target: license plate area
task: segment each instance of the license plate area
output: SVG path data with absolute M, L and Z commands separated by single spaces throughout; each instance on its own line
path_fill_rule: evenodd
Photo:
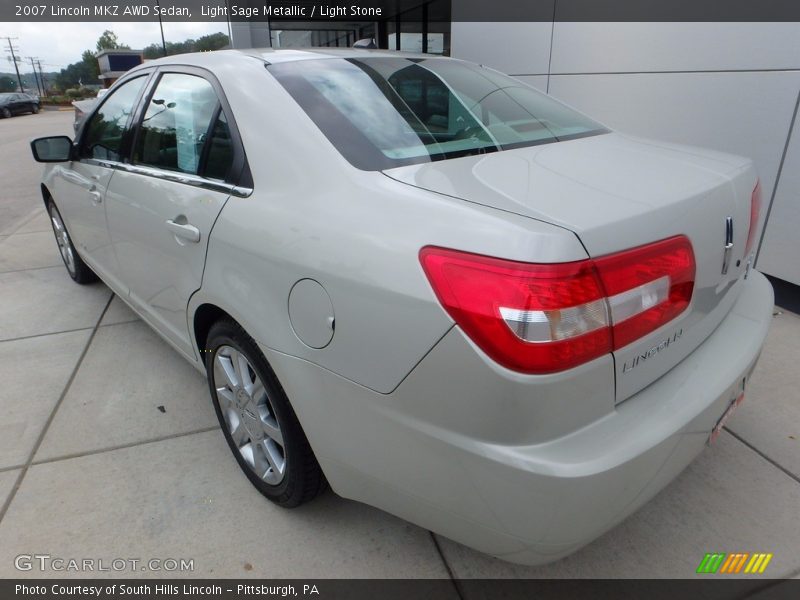
M 738 407 L 745 400 L 745 391 L 744 391 L 746 379 L 743 379 L 738 394 L 731 402 L 712 430 L 708 441 L 708 445 L 712 445 L 717 439 L 726 423 Z

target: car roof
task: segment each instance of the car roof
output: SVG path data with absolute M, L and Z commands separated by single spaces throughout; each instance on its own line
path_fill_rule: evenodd
M 238 50 L 243 54 L 260 58 L 270 63 L 287 62 L 302 60 L 328 58 L 361 58 L 374 57 L 413 58 L 432 58 L 436 56 L 428 54 L 411 53 L 387 50 L 375 49 L 333 48 L 296 48 L 280 49 L 266 48 L 264 49 L 254 49 Z
M 175 55 L 147 61 L 141 66 L 150 66 L 180 64 L 210 65 L 219 60 L 229 60 L 237 57 L 246 58 L 256 58 L 270 64 L 274 64 L 312 59 L 351 58 L 383 58 L 387 57 L 398 58 L 425 59 L 440 58 L 436 55 L 385 50 L 378 50 L 347 48 L 288 48 L 284 49 L 264 48 L 224 50 Z

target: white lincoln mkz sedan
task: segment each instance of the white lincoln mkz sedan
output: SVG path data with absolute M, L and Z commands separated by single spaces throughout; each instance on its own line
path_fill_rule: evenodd
M 760 187 L 750 159 L 623 136 L 498 71 L 448 58 L 364 50 L 247 50 L 186 55 L 151 61 L 127 73 L 82 121 L 75 140 L 54 136 L 32 141 L 34 157 L 47 164 L 41 188 L 66 268 L 78 284 L 101 279 L 182 355 L 208 376 L 210 394 L 229 446 L 246 476 L 269 499 L 288 508 L 310 500 L 329 484 L 337 494 L 373 505 L 487 553 L 532 565 L 565 556 L 614 526 L 666 486 L 714 438 L 743 396 L 770 323 L 773 300 L 770 283 L 751 267 L 759 229 Z

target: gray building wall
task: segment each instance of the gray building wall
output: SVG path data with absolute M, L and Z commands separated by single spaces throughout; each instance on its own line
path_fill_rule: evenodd
M 246 48 L 270 48 L 270 35 L 268 22 L 246 22 L 229 21 L 231 43 L 231 47 L 239 49 Z
M 764 195 L 761 223 L 770 209 L 756 266 L 767 273 L 800 285 L 800 119 L 795 120 L 800 94 L 800 23 L 483 23 L 452 22 L 452 56 L 485 64 L 514 75 L 620 131 L 675 142 L 707 147 L 753 157 L 760 173 Z

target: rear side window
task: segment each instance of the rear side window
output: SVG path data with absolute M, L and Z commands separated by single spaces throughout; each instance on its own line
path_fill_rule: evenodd
M 133 159 L 133 163 L 189 174 L 199 174 L 204 150 L 209 136 L 214 140 L 223 136 L 218 131 L 216 118 L 219 113 L 219 101 L 211 84 L 202 77 L 186 74 L 168 73 L 162 76 L 152 95 L 141 123 Z M 218 142 L 218 148 L 214 155 L 216 161 L 221 160 Z M 223 167 L 217 165 L 216 172 L 222 171 Z
M 211 179 L 224 180 L 228 178 L 230 169 L 234 158 L 233 144 L 225 114 L 220 111 L 219 115 L 212 130 L 208 145 L 207 155 L 204 168 L 202 175 Z
M 129 118 L 134 109 L 136 101 L 146 81 L 146 77 L 142 76 L 127 82 L 123 84 L 107 97 L 100 108 L 91 118 L 88 124 L 81 148 L 81 157 L 119 161 L 124 136 Z

